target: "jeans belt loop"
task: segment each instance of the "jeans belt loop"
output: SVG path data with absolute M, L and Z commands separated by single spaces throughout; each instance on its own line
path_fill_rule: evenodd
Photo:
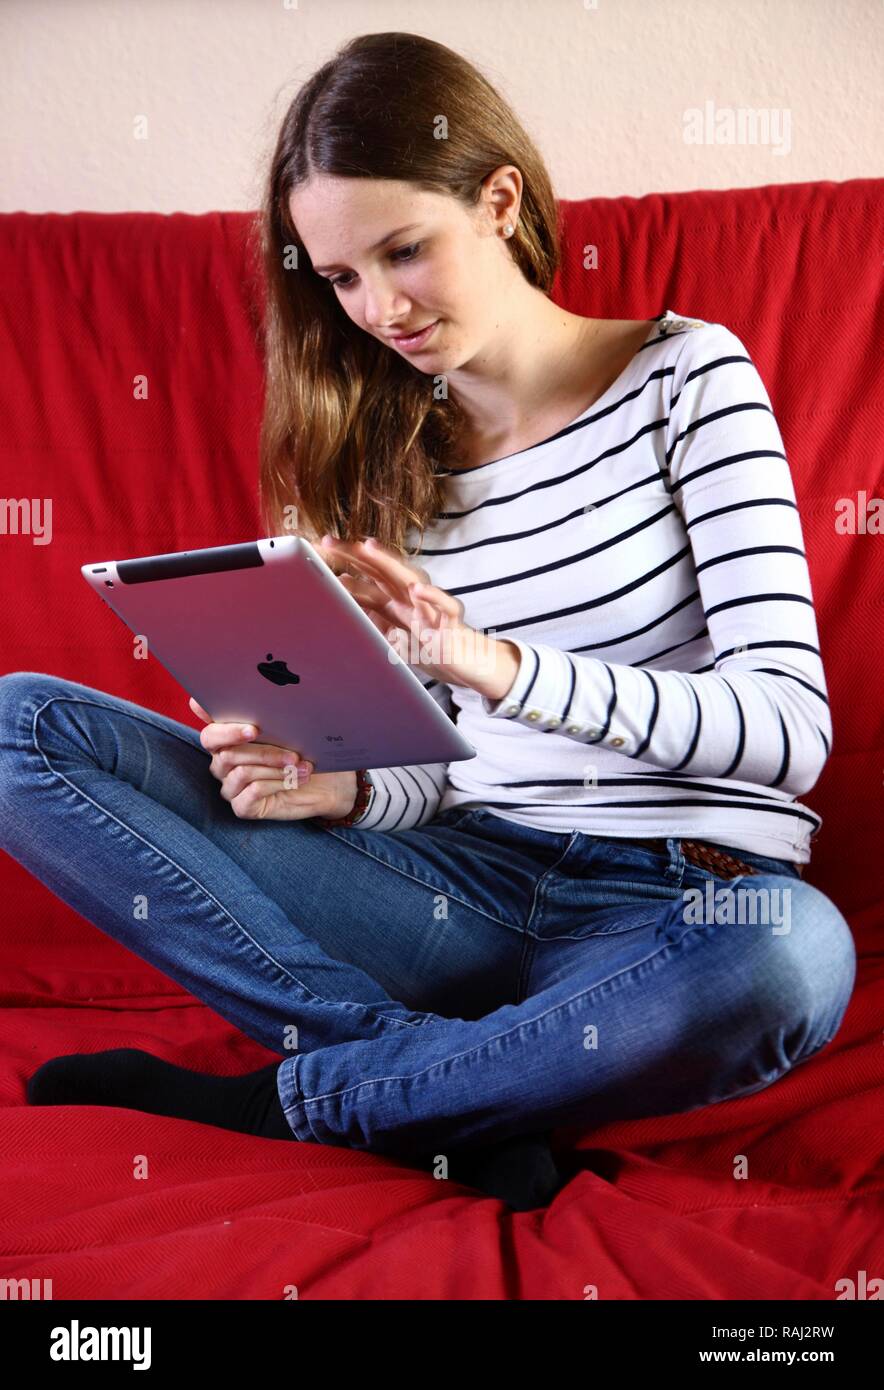
M 694 840 L 682 839 L 679 843 L 685 859 L 696 866 L 706 869 L 717 876 L 725 879 L 747 874 L 754 875 L 761 872 L 757 867 L 748 864 L 715 845 Z M 641 844 L 663 853 L 668 853 L 668 842 L 664 839 L 635 839 L 634 843 Z
M 682 840 L 681 843 L 685 858 L 694 864 L 710 871 L 718 877 L 727 879 L 746 874 L 757 875 L 760 871 L 757 867 L 748 864 L 717 846 L 698 841 Z

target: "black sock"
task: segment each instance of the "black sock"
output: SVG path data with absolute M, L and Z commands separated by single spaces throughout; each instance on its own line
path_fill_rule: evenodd
M 436 1152 L 448 1156 L 448 1180 L 476 1188 L 502 1201 L 514 1210 L 525 1211 L 547 1206 L 565 1182 L 556 1165 L 549 1143 L 549 1132 L 515 1136 L 475 1147 L 446 1149 L 445 1143 L 438 1144 Z M 421 1167 L 432 1170 L 435 1165 L 435 1156 L 428 1156 L 418 1161 Z
M 269 1138 L 297 1138 L 286 1119 L 279 1098 L 276 1081 L 280 1061 L 241 1076 L 218 1077 L 190 1071 L 136 1049 L 115 1049 L 92 1054 L 76 1054 L 55 1058 L 41 1065 L 27 1083 L 27 1099 L 33 1105 L 91 1105 L 123 1107 L 211 1124 L 226 1129 Z M 434 1170 L 436 1152 L 448 1156 L 448 1179 L 476 1188 L 518 1210 L 531 1210 L 548 1205 L 564 1183 L 550 1149 L 548 1133 L 536 1133 L 465 1148 L 440 1143 L 430 1156 L 411 1160 L 423 1169 Z
M 287 1121 L 278 1096 L 276 1076 L 283 1059 L 251 1073 L 229 1077 L 218 1077 L 190 1071 L 136 1049 L 117 1049 L 91 1054 L 76 1054 L 52 1059 L 37 1069 L 27 1084 L 27 1095 L 30 1105 L 93 1105 L 127 1107 L 161 1115 L 194 1120 L 235 1131 L 271 1138 L 297 1138 Z

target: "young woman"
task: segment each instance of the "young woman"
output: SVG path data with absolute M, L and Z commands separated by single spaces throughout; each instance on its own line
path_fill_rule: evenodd
M 282 121 L 260 224 L 267 287 L 262 496 L 268 535 L 294 529 L 315 541 L 349 590 L 476 746 L 478 757 L 458 764 L 311 775 L 291 786 L 299 751 L 251 744 L 241 727 L 209 722 L 198 731 L 95 689 L 34 672 L 0 680 L 0 821 L 5 848 L 80 912 L 285 1059 L 244 1077 L 203 1077 L 130 1049 L 50 1060 L 30 1080 L 32 1103 L 124 1105 L 247 1131 L 453 1164 L 450 1172 L 524 1207 L 547 1200 L 560 1181 L 545 1141 L 553 1127 L 685 1111 L 760 1090 L 828 1044 L 838 1030 L 855 980 L 853 937 L 837 906 L 800 877 L 821 818 L 795 799 L 816 783 L 833 735 L 800 522 L 782 440 L 762 381 L 743 344 L 726 326 L 665 311 L 643 320 L 588 319 L 555 306 L 549 294 L 560 255 L 555 198 L 539 155 L 502 97 L 457 53 L 417 35 L 375 34 L 353 40 L 305 84 Z M 143 893 L 150 919 L 134 920 L 131 902 Z

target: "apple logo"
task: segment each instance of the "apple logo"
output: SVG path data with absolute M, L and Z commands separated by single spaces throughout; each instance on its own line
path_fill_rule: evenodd
M 275 685 L 282 686 L 289 684 L 299 683 L 300 679 L 299 675 L 293 673 L 288 670 L 286 660 L 272 658 L 272 653 L 268 653 L 266 661 L 258 663 L 257 668 L 260 674 Z

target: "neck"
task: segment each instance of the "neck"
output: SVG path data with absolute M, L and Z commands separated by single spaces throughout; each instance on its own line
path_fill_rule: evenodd
M 507 306 L 507 312 L 495 325 L 494 335 L 466 364 L 448 374 L 450 389 L 467 416 L 469 436 L 474 439 L 503 439 L 519 435 L 549 402 L 550 382 L 567 383 L 576 361 L 586 360 L 582 353 L 599 331 L 602 321 L 573 315 L 553 303 L 542 291 L 527 285 L 522 294 Z

